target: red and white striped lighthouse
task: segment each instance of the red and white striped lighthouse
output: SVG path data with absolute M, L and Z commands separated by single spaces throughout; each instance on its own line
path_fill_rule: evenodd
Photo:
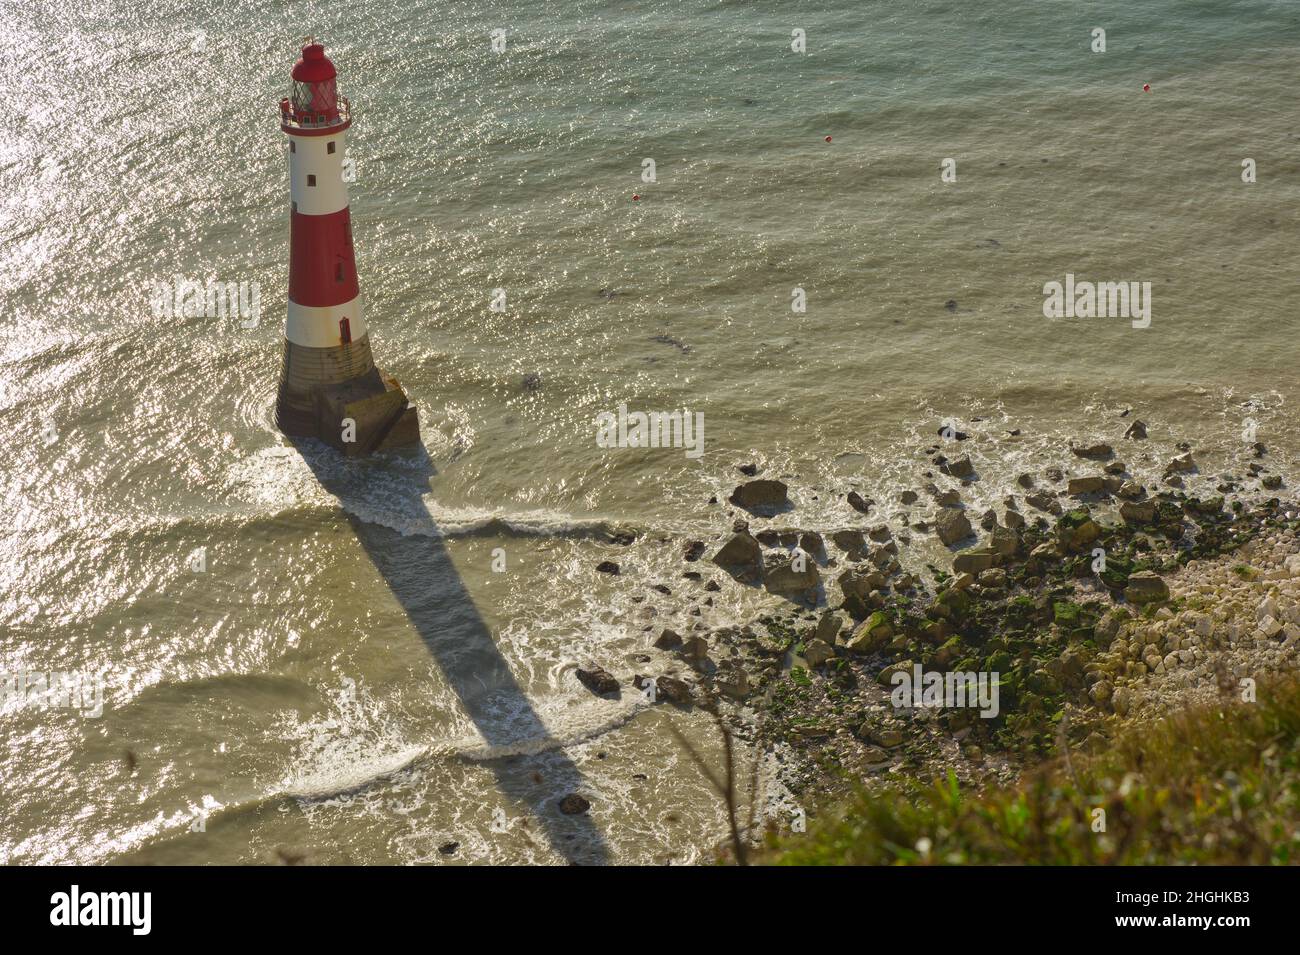
M 277 405 L 277 425 L 288 435 L 320 438 L 352 456 L 418 442 L 418 417 L 396 379 L 381 375 L 374 364 L 358 285 L 343 164 L 346 134 L 352 119 L 348 101 L 337 94 L 335 67 L 325 55 L 323 46 L 309 40 L 292 72 L 292 93 L 280 102 L 281 128 L 288 135 L 291 205 L 289 298 L 285 331 L 284 359 Z

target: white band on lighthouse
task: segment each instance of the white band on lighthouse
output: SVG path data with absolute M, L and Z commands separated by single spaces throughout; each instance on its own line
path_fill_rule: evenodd
M 289 136 L 292 148 L 289 156 L 291 199 L 297 212 L 304 215 L 326 215 L 338 212 L 349 205 L 342 165 L 345 145 L 345 133 L 341 131 L 334 136 Z
M 341 338 L 341 320 L 347 318 L 351 341 L 358 341 L 366 335 L 367 327 L 362 312 L 361 299 L 359 295 L 349 302 L 337 305 L 318 307 L 304 306 L 292 301 L 288 301 L 285 338 L 295 345 L 317 348 L 339 347 Z

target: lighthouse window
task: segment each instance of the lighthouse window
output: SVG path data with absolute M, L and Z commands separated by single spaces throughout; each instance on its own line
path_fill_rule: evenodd
M 307 184 L 310 188 L 316 186 L 316 176 L 313 174 L 309 174 L 307 177 Z
M 336 150 L 336 144 L 333 140 L 327 143 L 327 154 L 334 154 Z

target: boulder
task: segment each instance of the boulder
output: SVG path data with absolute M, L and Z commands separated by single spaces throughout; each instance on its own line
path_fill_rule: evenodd
M 968 537 L 973 533 L 971 525 L 964 512 L 951 508 L 941 508 L 938 512 L 935 519 L 935 529 L 939 538 L 944 545 L 951 545 Z
M 737 700 L 746 698 L 751 690 L 748 675 L 743 668 L 734 665 L 724 669 L 719 670 L 714 678 L 714 686 L 720 693 Z
M 796 551 L 796 556 L 793 560 L 782 554 L 772 555 L 764 569 L 764 585 L 770 592 L 782 595 L 803 595 L 820 584 L 820 573 L 816 562 L 809 556 Z
M 680 653 L 683 658 L 691 662 L 697 663 L 703 661 L 707 656 L 709 647 L 707 641 L 703 638 L 696 635 L 685 640 L 681 646 Z
M 1150 571 L 1137 571 L 1129 576 L 1124 595 L 1129 602 L 1136 604 L 1144 604 L 1164 601 L 1169 599 L 1170 593 L 1164 580 L 1158 575 Z
M 1143 421 L 1135 419 L 1123 435 L 1127 439 L 1141 440 L 1147 438 L 1147 427 Z
M 860 554 L 867 547 L 865 536 L 861 530 L 843 530 L 832 533 L 831 538 L 836 546 L 850 555 Z
M 561 813 L 568 815 L 578 815 L 586 813 L 590 808 L 590 802 L 581 795 L 574 793 L 563 796 L 559 803 L 559 809 Z
M 864 654 L 883 649 L 894 635 L 893 627 L 887 615 L 882 611 L 876 611 L 854 630 L 842 643 L 843 648 L 852 653 Z
M 814 640 L 820 640 L 832 645 L 843 628 L 845 620 L 841 614 L 833 612 L 827 612 L 822 615 L 816 627 Z
M 1041 491 L 1026 495 L 1025 499 L 1028 504 L 1038 510 L 1056 515 L 1060 515 L 1064 510 L 1054 495 L 1046 491 Z
M 744 483 L 736 487 L 729 499 L 732 504 L 752 512 L 775 512 L 789 506 L 787 485 L 780 481 L 767 479 L 760 479 Z
M 579 668 L 575 671 L 577 677 L 588 689 L 597 694 L 602 695 L 619 692 L 619 682 L 608 672 L 598 666 L 593 666 L 590 670 Z
M 761 578 L 763 566 L 762 550 L 758 541 L 747 531 L 742 531 L 735 534 L 710 560 L 727 571 L 738 571 Z
M 990 550 L 1001 557 L 1013 556 L 1019 551 L 1021 544 L 1020 535 L 1009 525 L 1005 527 L 996 527 L 992 530 L 990 538 Z M 1021 526 L 1023 526 L 1023 518 L 1021 518 Z
M 1122 519 L 1129 524 L 1147 525 L 1154 522 L 1156 517 L 1156 504 L 1152 501 L 1142 501 L 1126 500 L 1120 506 L 1119 512 Z
M 681 646 L 683 642 L 682 637 L 671 629 L 664 629 L 659 637 L 655 640 L 653 645 L 657 648 L 662 650 L 669 651 L 677 648 Z
M 820 639 L 814 639 L 806 644 L 803 657 L 810 667 L 818 667 L 835 656 L 835 652 L 830 643 Z
M 874 502 L 868 499 L 863 498 L 857 491 L 850 491 L 846 497 L 846 499 L 850 506 L 862 513 L 867 513 Z
M 1079 457 L 1095 460 L 1102 460 L 1108 458 L 1112 455 L 1113 450 L 1110 445 L 1103 443 L 1096 443 L 1091 445 L 1079 446 L 1071 446 L 1071 452 L 1075 455 Z
M 974 476 L 975 470 L 970 460 L 969 455 L 962 455 L 961 457 L 946 463 L 942 469 L 950 475 L 959 479 L 967 479 Z
M 987 549 L 969 551 L 956 555 L 953 560 L 953 568 L 954 574 L 968 573 L 976 575 L 994 566 L 996 559 L 996 555 Z
M 1100 476 L 1084 476 L 1086 477 L 1070 478 L 1066 492 L 1073 496 L 1100 493 L 1104 487 L 1104 479 Z

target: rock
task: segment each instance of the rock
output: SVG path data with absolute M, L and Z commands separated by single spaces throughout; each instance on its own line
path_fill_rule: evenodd
M 1194 472 L 1197 468 L 1190 452 L 1173 459 L 1167 464 L 1164 473 L 1165 478 L 1174 474 L 1189 473 Z
M 1121 498 L 1129 500 L 1135 500 L 1145 495 L 1145 488 L 1133 481 L 1124 481 L 1116 492 Z
M 1098 493 L 1104 489 L 1104 479 L 1100 476 L 1085 476 L 1087 477 L 1070 478 L 1066 492 L 1073 496 Z
M 688 661 L 694 663 L 702 662 L 707 656 L 709 647 L 707 642 L 703 637 L 693 636 L 684 641 L 679 651 L 682 657 Z
M 689 704 L 692 700 L 691 688 L 684 681 L 668 676 L 660 676 L 655 679 L 656 697 L 666 699 L 675 704 Z
M 1079 457 L 1096 460 L 1103 460 L 1110 457 L 1113 453 L 1113 449 L 1110 445 L 1103 443 L 1097 443 L 1092 445 L 1080 446 L 1071 446 L 1071 452 L 1075 455 Z
M 715 675 L 714 684 L 717 690 L 725 695 L 734 699 L 744 699 L 750 693 L 750 685 L 748 676 L 745 670 L 738 666 L 732 666 L 727 669 L 721 670 Z
M 862 513 L 867 513 L 874 502 L 864 498 L 856 491 L 850 491 L 846 498 L 848 504 L 856 510 Z
M 814 639 L 805 645 L 803 657 L 810 667 L 818 667 L 836 655 L 832 646 L 824 640 Z
M 755 463 L 749 463 L 737 466 L 737 470 L 744 475 L 751 477 L 755 476 L 758 472 L 758 465 Z
M 914 664 L 912 660 L 903 660 L 890 665 L 881 670 L 877 677 L 877 681 L 882 684 L 887 686 L 891 684 L 894 673 L 909 673 L 912 671 Z
M 892 535 L 887 525 L 881 524 L 869 528 L 867 533 L 869 538 L 873 541 L 879 543 L 883 543 L 891 539 Z
M 606 560 L 599 563 L 596 567 L 597 572 L 613 575 L 620 575 L 620 567 L 618 563 Z
M 439 845 L 438 852 L 443 855 L 451 855 L 455 854 L 459 847 L 459 843 L 455 841 L 448 841 Z
M 1101 528 L 1091 517 L 1086 507 L 1066 513 L 1059 521 L 1056 529 L 1059 542 L 1069 552 L 1078 553 L 1089 549 L 1101 534 Z
M 867 599 L 871 592 L 883 588 L 887 582 L 884 575 L 875 571 L 865 573 L 859 570 L 847 570 L 837 578 L 837 582 L 843 595 L 846 600 L 850 598 Z
M 1261 479 L 1261 486 L 1265 489 L 1274 490 L 1282 488 L 1282 478 L 1278 475 L 1270 475 Z
M 982 549 L 969 551 L 956 555 L 953 560 L 953 570 L 955 574 L 969 573 L 975 575 L 993 567 L 996 557 L 991 551 Z
M 735 534 L 711 559 L 713 563 L 727 570 L 739 570 L 761 579 L 763 568 L 763 558 L 761 546 L 755 538 L 746 531 L 742 531 Z
M 830 537 L 836 546 L 850 555 L 860 554 L 867 547 L 865 537 L 862 531 L 854 530 L 835 531 Z
M 664 700 L 677 704 L 688 704 L 692 702 L 690 687 L 683 681 L 669 676 L 649 677 L 637 674 L 633 679 L 634 687 L 644 693 L 647 687 L 653 684 L 651 702 L 658 702 Z
M 957 508 L 961 503 L 961 496 L 955 489 L 945 490 L 934 495 L 936 503 L 941 507 L 950 508 Z
M 819 557 L 825 555 L 826 551 L 824 540 L 821 534 L 815 531 L 804 531 L 799 534 L 797 547 L 812 557 Z
M 1124 438 L 1139 440 L 1147 438 L 1147 427 L 1144 422 L 1135 419 L 1124 434 Z
M 959 479 L 967 479 L 974 476 L 975 470 L 970 460 L 969 455 L 962 455 L 961 457 L 942 466 L 942 470 L 950 475 Z
M 1006 572 L 1000 568 L 991 568 L 981 572 L 978 576 L 978 582 L 980 586 L 998 590 L 1005 589 L 1007 583 Z
M 764 585 L 770 592 L 782 595 L 804 595 L 810 590 L 814 590 L 820 583 L 820 573 L 816 562 L 806 554 L 796 551 L 794 560 L 783 554 L 774 555 L 764 567 Z
M 876 611 L 868 619 L 858 626 L 842 644 L 843 648 L 851 653 L 862 654 L 874 652 L 881 649 L 889 642 L 894 632 L 887 615 L 880 611 Z
M 653 645 L 657 648 L 663 650 L 668 651 L 676 649 L 682 645 L 683 641 L 682 637 L 671 629 L 664 629 L 659 637 L 655 641 Z
M 1019 551 L 1021 544 L 1020 537 L 1016 530 L 1008 526 L 993 528 L 990 538 L 990 550 L 995 554 L 1001 557 L 1008 557 L 1013 556 Z M 1023 527 L 1023 518 L 1019 521 Z
M 1126 599 L 1130 602 L 1136 604 L 1142 604 L 1166 601 L 1170 595 L 1167 584 L 1160 576 L 1150 571 L 1137 571 L 1129 576 L 1124 593 Z
M 937 535 L 944 545 L 952 545 L 972 535 L 973 531 L 971 525 L 964 512 L 950 508 L 941 508 L 935 517 L 935 527 Z
M 818 622 L 815 632 L 814 640 L 819 640 L 832 645 L 843 628 L 845 620 L 841 614 L 833 612 L 827 612 L 822 615 Z
M 910 490 L 905 490 L 900 495 L 899 499 L 901 504 L 906 505 L 913 505 L 919 498 L 918 494 L 914 491 Z
M 707 548 L 705 542 L 700 540 L 692 540 L 687 543 L 684 549 L 683 556 L 685 561 L 690 562 L 698 561 L 704 554 Z
M 897 747 L 903 743 L 904 737 L 901 731 L 892 727 L 880 727 L 868 731 L 868 738 L 873 742 L 882 747 L 889 748 Z
M 579 668 L 575 671 L 577 677 L 588 689 L 597 694 L 602 695 L 618 692 L 619 686 L 618 681 L 604 669 L 594 665 L 590 670 Z
M 1058 467 L 1050 466 L 1045 469 L 1044 472 L 1047 478 L 1054 483 L 1059 483 L 1064 477 L 1064 472 Z
M 862 753 L 862 757 L 865 762 L 869 764 L 878 764 L 888 761 L 890 757 L 885 751 L 874 745 L 868 745 L 863 748 Z
M 1128 524 L 1147 525 L 1153 523 L 1156 517 L 1156 504 L 1152 501 L 1139 501 L 1127 500 L 1120 504 L 1119 512 L 1122 519 Z
M 1026 503 L 1038 510 L 1057 515 L 1063 514 L 1062 506 L 1055 496 L 1045 490 L 1026 495 Z
M 760 479 L 747 482 L 736 487 L 729 499 L 731 503 L 746 510 L 758 513 L 773 512 L 784 509 L 789 506 L 787 485 L 777 480 Z
M 582 796 L 574 792 L 563 797 L 559 803 L 559 809 L 561 813 L 568 815 L 578 815 L 586 813 L 590 808 L 590 802 Z
M 1012 510 L 1008 510 L 1004 512 L 1003 523 L 1008 530 L 1017 531 L 1024 528 L 1026 522 L 1024 516 L 1016 511 Z

